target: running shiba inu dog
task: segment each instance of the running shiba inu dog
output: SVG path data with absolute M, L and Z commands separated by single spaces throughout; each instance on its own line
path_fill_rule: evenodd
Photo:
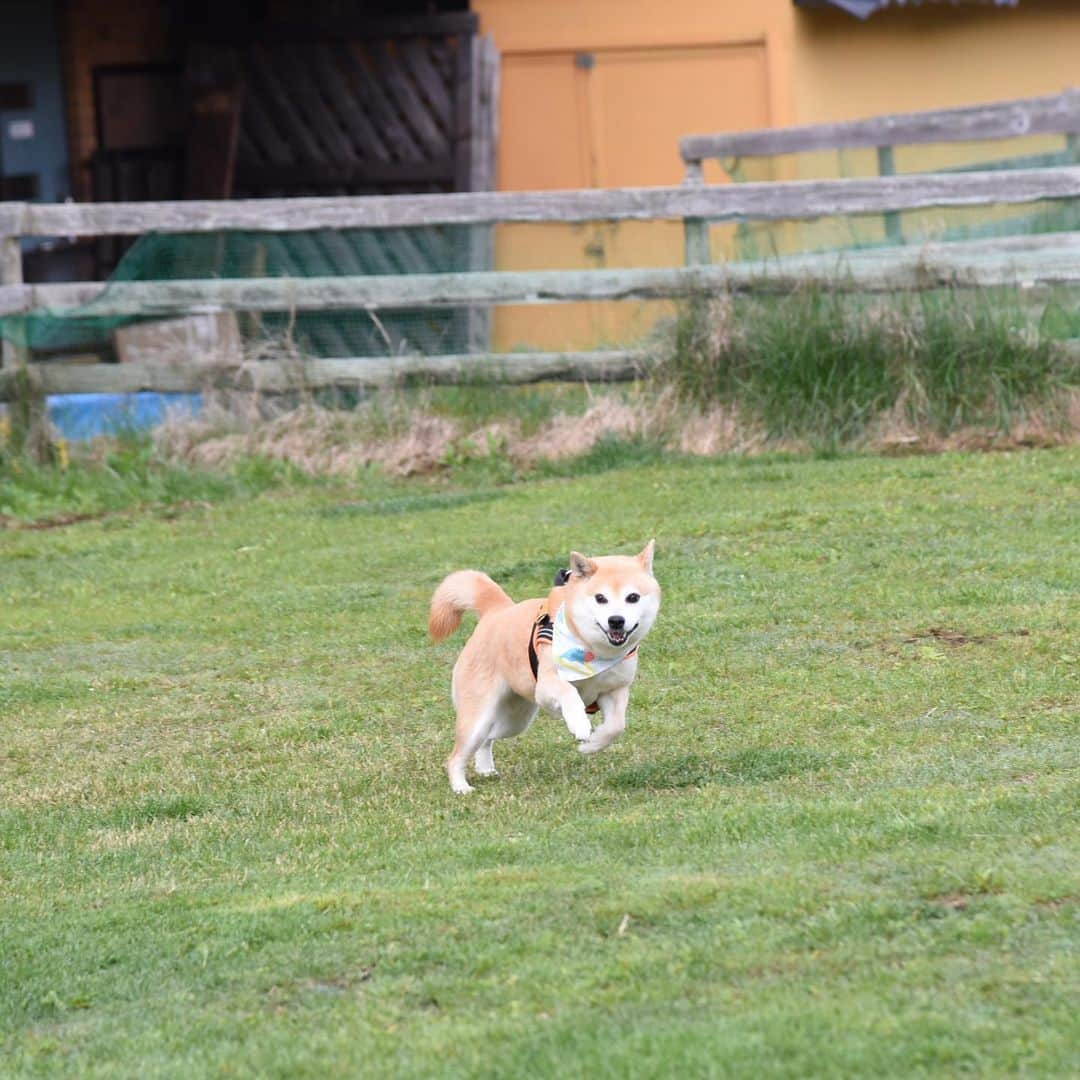
M 474 611 L 481 617 L 452 671 L 452 699 L 457 715 L 455 747 L 446 764 L 453 791 L 463 794 L 473 790 L 466 778 L 466 766 L 473 756 L 479 776 L 494 776 L 493 742 L 519 735 L 528 728 L 540 707 L 562 717 L 583 754 L 604 749 L 624 731 L 629 688 L 637 673 L 637 648 L 655 622 L 660 602 L 660 587 L 652 575 L 654 540 L 643 551 L 635 557 L 612 556 L 593 558 L 572 551 L 568 570 L 562 571 L 546 599 L 529 599 L 516 604 L 496 582 L 481 572 L 467 569 L 450 574 L 436 589 L 430 607 L 429 632 L 434 642 L 445 639 L 459 626 L 463 612 Z M 592 730 L 587 713 L 601 711 L 603 721 Z

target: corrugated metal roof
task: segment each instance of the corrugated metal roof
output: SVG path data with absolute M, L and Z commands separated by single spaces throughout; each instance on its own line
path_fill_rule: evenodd
M 949 4 L 953 6 L 977 4 L 1001 7 L 1016 7 L 1020 0 L 795 0 L 796 5 L 804 7 L 833 7 L 841 9 L 861 19 L 865 19 L 876 12 L 891 6 L 914 6 L 926 3 Z

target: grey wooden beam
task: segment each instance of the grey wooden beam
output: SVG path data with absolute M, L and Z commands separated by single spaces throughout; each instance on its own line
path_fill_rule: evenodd
M 0 202 L 0 239 L 10 236 L 23 236 L 27 227 L 26 211 L 29 204 L 22 202 Z
M 703 160 L 769 156 L 809 151 L 1001 139 L 1040 134 L 1064 134 L 1080 132 L 1080 91 L 1072 88 L 1060 94 L 951 109 L 888 115 L 852 121 L 716 134 L 692 135 L 680 139 L 680 154 L 685 163 L 699 163 Z
M 158 392 L 197 392 L 213 388 L 253 389 L 268 392 L 329 387 L 377 387 L 397 385 L 409 380 L 450 383 L 492 379 L 500 382 L 525 383 L 552 380 L 616 381 L 636 378 L 647 372 L 648 358 L 641 352 L 624 350 L 556 353 L 466 354 L 423 357 L 409 356 L 312 359 L 297 362 L 266 360 L 235 367 L 142 363 L 86 364 L 51 361 L 29 365 L 29 373 L 39 394 Z M 5 400 L 13 391 L 11 378 L 0 375 L 0 400 Z
M 744 292 L 785 291 L 813 286 L 837 290 L 874 292 L 917 289 L 934 285 L 985 287 L 1021 284 L 1080 285 L 1080 251 L 1075 241 L 1045 248 L 1029 238 L 1029 246 L 988 246 L 956 252 L 947 244 L 863 252 L 789 256 L 772 260 L 671 268 L 486 272 L 406 275 L 186 280 L 126 283 L 108 286 L 88 283 L 28 285 L 0 288 L 0 312 L 72 307 L 89 316 L 169 317 L 211 311 L 376 311 L 455 308 L 473 305 L 561 303 L 594 300 L 661 300 L 724 290 Z
M 0 234 L 0 292 L 10 290 L 23 290 L 23 268 L 21 247 L 19 237 Z M 23 350 L 14 342 L 5 337 L 0 340 L 0 368 L 13 368 L 24 359 Z M 3 314 L 3 307 L 0 303 L 0 314 Z
M 1022 203 L 1080 196 L 1080 165 L 1058 168 L 937 175 L 667 187 L 531 192 L 477 192 L 452 194 L 186 202 L 25 204 L 22 213 L 11 218 L 22 236 L 103 236 L 152 232 L 203 232 L 245 229 L 281 232 L 326 228 L 379 228 L 449 224 L 530 223 L 701 218 L 716 221 L 808 219 L 824 216 L 879 213 L 940 207 Z

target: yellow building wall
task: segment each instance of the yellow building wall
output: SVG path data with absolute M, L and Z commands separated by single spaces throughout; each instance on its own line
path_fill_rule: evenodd
M 783 55 L 794 24 L 788 0 L 767 0 L 755 5 L 674 1 L 660 10 L 655 3 L 626 0 L 547 0 L 480 0 L 472 6 L 480 15 L 481 32 L 491 34 L 502 57 L 497 184 L 503 191 L 679 184 L 684 176 L 677 140 L 694 131 L 737 130 L 766 126 L 788 115 L 786 79 L 790 65 L 772 60 Z M 562 227 L 547 225 L 502 226 L 496 230 L 496 263 L 502 269 L 581 268 L 678 265 L 683 259 L 682 224 L 649 222 Z M 560 349 L 627 342 L 642 336 L 669 305 L 625 302 L 620 303 L 508 307 L 496 311 L 493 342 L 498 349 L 521 347 Z M 732 254 L 733 228 L 717 229 L 713 245 L 718 255 Z M 718 164 L 706 170 L 710 182 L 726 181 Z
M 848 120 L 889 113 L 947 108 L 1054 93 L 1080 84 L 1080 4 L 1072 0 L 1023 0 L 1018 8 L 937 4 L 889 8 L 862 22 L 835 10 L 796 10 L 792 43 L 793 123 L 806 124 Z M 1064 136 L 1042 136 L 1011 140 L 901 147 L 894 152 L 897 173 L 941 170 L 990 162 L 1004 158 L 1061 151 L 1066 146 Z M 884 240 L 883 219 L 863 218 L 790 227 L 761 227 L 755 231 L 785 238 L 789 247 L 809 248 Z M 1031 212 L 1026 208 L 937 211 L 903 215 L 904 235 L 910 239 L 931 239 L 958 227 Z M 786 175 L 808 177 L 877 175 L 875 151 L 799 155 Z
M 889 9 L 864 22 L 836 10 L 798 8 L 789 0 L 515 0 L 472 0 L 483 32 L 492 35 L 503 62 L 497 183 L 502 190 L 673 184 L 683 179 L 677 141 L 685 134 L 832 121 L 1057 92 L 1080 81 L 1080 1 L 1025 0 L 1018 9 L 941 5 Z M 575 227 L 505 226 L 496 231 L 496 264 L 507 269 L 680 264 L 683 234 L 679 225 L 650 223 Z M 502 309 L 495 317 L 495 345 L 563 348 L 625 341 L 646 330 L 663 306 L 624 303 Z M 712 229 L 712 257 L 880 241 L 884 230 L 880 218 L 812 225 L 749 225 L 736 238 L 730 226 Z M 897 172 L 944 168 L 1008 156 L 1062 149 L 1061 137 L 896 150 Z M 740 180 L 876 174 L 874 150 L 742 162 Z M 939 227 L 931 215 L 904 221 L 929 236 Z M 715 164 L 705 172 L 709 183 L 727 180 Z M 593 66 L 579 67 L 578 54 L 589 54 Z
M 801 124 L 845 120 L 891 112 L 934 109 L 1057 92 L 1080 83 L 1080 5 L 1073 0 L 1025 0 L 1016 8 L 940 5 L 886 9 L 863 22 L 834 10 L 796 9 L 792 49 L 793 123 Z

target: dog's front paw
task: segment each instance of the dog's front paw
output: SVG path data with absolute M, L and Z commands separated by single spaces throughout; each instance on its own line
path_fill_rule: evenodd
M 593 732 L 583 704 L 579 699 L 572 704 L 564 704 L 562 711 L 564 720 L 571 734 L 579 741 L 588 740 Z

